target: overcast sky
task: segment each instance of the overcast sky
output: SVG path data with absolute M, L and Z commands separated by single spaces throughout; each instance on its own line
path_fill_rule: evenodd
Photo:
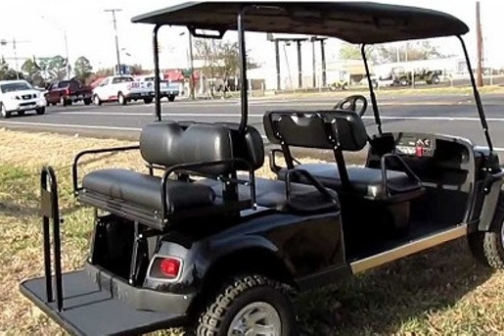
M 0 11 L 2 17 L 0 24 L 0 39 L 12 40 L 14 38 L 19 41 L 17 48 L 18 57 L 65 55 L 64 34 L 65 29 L 68 37 L 69 56 L 72 64 L 76 57 L 83 55 L 89 58 L 95 68 L 114 65 L 116 61 L 112 20 L 112 14 L 103 10 L 109 8 L 119 8 L 123 10 L 117 13 L 120 47 L 126 49 L 122 54 L 123 63 L 140 63 L 147 67 L 152 67 L 151 42 L 152 27 L 148 25 L 130 23 L 131 18 L 136 15 L 182 2 L 174 0 L 92 0 L 84 1 L 54 0 L 0 0 Z M 497 0 L 481 0 L 483 29 L 485 41 L 485 56 L 493 63 L 504 65 L 504 57 L 499 56 L 504 52 L 502 40 L 502 25 L 504 4 Z M 410 0 L 398 1 L 386 1 L 392 3 L 418 6 L 440 10 L 455 15 L 467 23 L 471 30 L 467 38 L 470 50 L 474 52 L 475 22 L 475 0 L 432 0 L 414 1 Z M 187 35 L 179 36 L 185 29 L 164 27 L 161 32 L 162 45 L 167 46 L 169 42 L 177 52 L 166 51 L 162 56 L 164 66 L 185 66 L 187 58 Z M 264 34 L 251 34 L 247 47 L 252 50 L 252 56 L 261 63 L 271 59 L 272 46 L 265 38 Z M 443 49 L 451 53 L 458 52 L 460 48 L 454 49 L 455 38 L 449 43 L 442 42 Z M 12 43 L 1 48 L 0 51 L 6 58 L 13 57 Z M 329 47 L 329 55 L 337 53 L 337 42 L 333 41 Z M 235 39 L 236 33 L 232 32 L 225 35 L 229 38 Z

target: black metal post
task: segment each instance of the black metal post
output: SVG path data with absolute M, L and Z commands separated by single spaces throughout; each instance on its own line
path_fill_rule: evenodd
M 240 54 L 239 58 L 241 86 L 241 119 L 239 129 L 240 131 L 244 131 L 246 129 L 248 116 L 248 88 L 246 56 L 245 32 L 244 21 L 244 16 L 246 9 L 244 6 L 238 15 L 238 20 L 237 25 L 238 31 L 239 53 Z
M 56 177 L 54 171 L 51 167 L 43 167 L 41 174 L 41 201 L 43 217 L 44 261 L 47 301 L 52 303 L 53 297 L 50 252 L 50 218 L 53 222 L 53 245 L 56 291 L 56 300 L 58 312 L 63 309 L 62 271 L 61 270 L 61 250 L 60 227 L 60 222 L 57 185 Z
M 376 96 L 374 90 L 373 85 L 370 74 L 369 67 L 365 51 L 365 44 L 362 44 L 361 49 L 361 54 L 364 62 L 367 80 L 368 80 L 368 84 L 370 92 L 370 96 L 372 104 L 375 121 L 377 125 L 379 134 L 382 134 L 382 127 Z
M 276 40 L 274 41 L 275 45 L 275 55 L 276 65 L 277 83 L 277 90 L 280 91 L 281 89 L 281 76 L 280 61 L 279 42 L 280 41 Z
M 302 59 L 301 46 L 301 42 L 302 41 L 298 40 L 296 42 L 297 47 L 298 65 L 298 85 L 299 89 L 301 89 L 303 85 L 302 70 Z
M 155 82 L 154 80 L 155 88 L 155 116 L 158 121 L 161 121 L 161 112 L 160 81 L 159 76 L 160 72 L 159 57 L 159 53 L 158 32 L 161 25 L 156 25 L 153 31 L 153 46 L 154 62 Z
M 491 152 L 493 152 L 493 145 L 490 136 L 489 131 L 489 127 L 486 118 L 480 95 L 477 87 L 475 77 L 472 68 L 469 54 L 468 53 L 466 45 L 464 41 L 461 36 L 457 36 L 461 43 L 463 49 L 472 86 L 476 104 L 481 123 L 485 136 L 488 146 Z

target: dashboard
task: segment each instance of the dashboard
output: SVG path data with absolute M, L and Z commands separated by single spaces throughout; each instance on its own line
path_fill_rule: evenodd
M 395 153 L 399 154 L 420 157 L 433 157 L 436 149 L 436 141 L 434 137 L 423 135 L 421 137 L 413 135 L 401 135 L 397 140 L 395 148 Z

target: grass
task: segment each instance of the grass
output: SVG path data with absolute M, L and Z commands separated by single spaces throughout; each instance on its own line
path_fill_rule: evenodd
M 502 334 L 504 330 L 504 273 L 494 272 L 475 264 L 463 239 L 427 252 L 422 253 L 365 273 L 343 283 L 302 295 L 298 304 L 301 318 L 300 327 L 304 335 L 473 335 Z M 63 335 L 62 330 L 19 293 L 18 285 L 24 278 L 43 275 L 43 264 L 40 220 L 38 216 L 39 170 L 44 163 L 55 167 L 60 186 L 61 205 L 65 221 L 63 228 L 63 266 L 65 270 L 80 268 L 87 254 L 92 222 L 92 211 L 77 206 L 71 194 L 70 179 L 72 157 L 82 149 L 128 145 L 127 141 L 103 140 L 37 133 L 26 133 L 0 130 L 0 224 L 2 231 L 0 238 L 0 320 L 0 335 Z M 102 156 L 102 160 L 88 159 L 85 171 L 105 166 L 118 166 L 142 169 L 142 164 L 136 152 L 126 154 Z M 183 335 L 182 331 L 173 330 L 160 333 L 164 335 Z M 258 173 L 263 176 L 272 177 L 265 169 Z
M 468 86 L 454 87 L 430 87 L 407 88 L 388 88 L 375 90 L 377 97 L 384 96 L 424 95 L 449 95 L 453 94 L 468 95 L 473 95 L 472 87 Z M 353 94 L 362 94 L 367 95 L 369 91 L 366 86 L 361 88 L 356 88 L 346 91 L 338 90 L 340 91 L 310 92 L 304 92 L 301 90 L 297 92 L 279 92 L 276 94 L 266 94 L 265 97 L 272 97 L 280 99 L 295 99 L 308 98 L 343 97 Z M 504 87 L 496 85 L 488 85 L 478 89 L 481 94 L 504 94 Z M 257 93 L 254 97 L 260 97 Z

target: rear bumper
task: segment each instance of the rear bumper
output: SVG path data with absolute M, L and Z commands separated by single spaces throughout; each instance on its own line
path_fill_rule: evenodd
M 63 311 L 58 310 L 55 302 L 47 302 L 44 277 L 32 279 L 22 282 L 20 286 L 20 291 L 67 331 L 76 335 L 110 335 L 139 334 L 180 325 L 185 322 L 187 311 L 194 295 L 183 295 L 168 293 L 133 287 L 120 279 L 112 277 L 94 266 L 87 264 L 83 270 L 63 274 Z
M 90 92 L 88 93 L 82 93 L 65 96 L 65 99 L 70 100 L 68 101 L 76 102 L 87 99 L 91 100 L 92 98 L 92 93 Z

